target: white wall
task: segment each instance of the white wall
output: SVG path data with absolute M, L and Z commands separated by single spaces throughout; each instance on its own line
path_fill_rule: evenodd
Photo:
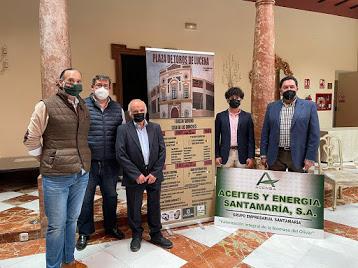
M 88 89 L 90 78 L 97 73 L 106 73 L 114 78 L 114 62 L 111 58 L 110 43 L 126 44 L 130 48 L 138 48 L 144 46 L 215 52 L 215 108 L 217 112 L 226 108 L 224 94 L 226 87 L 222 81 L 222 65 L 226 56 L 232 53 L 239 58 L 241 77 L 239 84 L 245 91 L 245 99 L 243 103 L 243 109 L 251 111 L 251 86 L 247 76 L 252 66 L 252 59 L 255 13 L 254 3 L 235 0 L 218 1 L 214 0 L 179 1 L 153 0 L 71 0 L 69 5 L 70 17 L 70 33 L 73 65 L 82 71 Z M 0 76 L 0 81 L 3 103 L 0 107 L 0 128 L 1 134 L 0 157 L 25 155 L 26 151 L 22 144 L 22 139 L 35 103 L 41 98 L 38 20 L 38 0 L 3 0 L 1 6 L 2 10 L 9 10 L 0 16 L 0 44 L 7 43 L 9 54 L 9 70 Z M 358 37 L 358 20 L 279 7 L 275 7 L 276 41 L 276 53 L 290 64 L 292 70 L 302 86 L 305 78 L 311 78 L 311 90 L 300 89 L 298 94 L 302 97 L 319 92 L 318 81 L 322 78 L 329 82 L 334 82 L 335 70 L 357 71 L 357 59 Z M 320 112 L 321 127 L 332 126 L 332 112 Z M 188 31 L 184 29 L 184 22 L 194 22 L 198 24 L 198 31 Z M 83 95 L 89 94 L 87 89 Z
M 276 28 L 276 53 L 286 60 L 290 65 L 294 75 L 298 78 L 300 87 L 298 92 L 299 96 L 303 98 L 310 94 L 315 101 L 315 93 L 334 93 L 334 89 L 327 89 L 327 82 L 334 84 L 336 70 L 353 71 L 357 70 L 357 59 L 356 55 L 358 48 L 358 20 L 329 15 L 284 8 L 276 8 L 275 12 Z M 333 123 L 333 110 L 331 111 L 319 111 L 320 125 L 323 128 L 332 127 Z M 311 79 L 311 89 L 308 90 L 304 89 L 303 85 L 305 77 Z M 325 79 L 326 83 L 326 89 L 319 89 L 319 79 Z

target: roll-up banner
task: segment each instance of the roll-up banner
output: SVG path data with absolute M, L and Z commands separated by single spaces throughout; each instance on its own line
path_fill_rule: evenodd
M 166 161 L 164 171 L 164 179 L 161 190 L 161 220 L 163 225 L 170 226 L 179 226 L 212 220 L 214 215 L 215 183 L 214 136 L 214 54 L 209 52 L 201 52 L 161 49 L 148 48 L 146 52 L 148 95 L 148 111 L 150 120 L 159 123 L 161 126 L 166 146 Z

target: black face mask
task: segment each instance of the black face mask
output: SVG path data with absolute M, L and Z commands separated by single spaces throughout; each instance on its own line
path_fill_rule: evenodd
M 233 99 L 229 100 L 229 106 L 232 108 L 238 108 L 240 105 L 240 100 L 238 99 Z
M 133 114 L 133 120 L 138 123 L 143 121 L 145 118 L 145 114 L 143 113 L 139 113 L 137 114 Z
M 288 90 L 286 91 L 282 94 L 284 99 L 286 100 L 290 100 L 294 99 L 294 98 L 296 95 L 296 91 L 292 90 Z

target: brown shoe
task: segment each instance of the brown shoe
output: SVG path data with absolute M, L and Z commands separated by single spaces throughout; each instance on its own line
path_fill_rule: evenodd
M 60 267 L 65 268 L 87 268 L 87 265 L 79 261 L 76 260 L 72 262 L 67 264 L 62 264 L 62 266 Z

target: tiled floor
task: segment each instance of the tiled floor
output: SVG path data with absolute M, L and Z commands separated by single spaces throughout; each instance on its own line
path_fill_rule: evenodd
M 345 189 L 343 193 L 344 201 L 339 203 L 335 212 L 331 211 L 331 189 L 327 186 L 325 193 L 325 238 L 321 240 L 277 235 L 267 233 L 218 227 L 212 223 L 176 228 L 171 235 L 163 230 L 163 234 L 174 242 L 174 247 L 169 250 L 164 250 L 147 242 L 148 234 L 144 238 L 141 250 L 136 253 L 132 253 L 129 248 L 130 238 L 130 230 L 123 224 L 119 227 L 124 231 L 126 236 L 124 240 L 118 241 L 104 235 L 98 223 L 98 231 L 92 238 L 88 247 L 83 251 L 75 253 L 76 258 L 80 259 L 90 267 L 96 268 L 119 267 L 184 267 L 188 268 L 217 267 L 223 268 L 240 267 L 272 268 L 277 267 L 325 267 L 330 268 L 340 267 L 349 268 L 358 267 L 358 188 Z M 39 228 L 38 219 L 38 206 L 35 205 L 38 195 L 35 188 L 31 188 L 0 193 L 0 236 L 6 237 L 7 233 L 26 229 L 29 230 Z M 36 239 L 25 242 L 0 243 L 0 267 L 14 267 L 18 268 L 39 267 L 45 267 L 45 239 Z M 122 188 L 118 187 L 119 199 L 118 213 L 125 216 L 125 194 Z M 95 203 L 96 222 L 100 222 L 101 218 L 101 197 L 98 191 Z

